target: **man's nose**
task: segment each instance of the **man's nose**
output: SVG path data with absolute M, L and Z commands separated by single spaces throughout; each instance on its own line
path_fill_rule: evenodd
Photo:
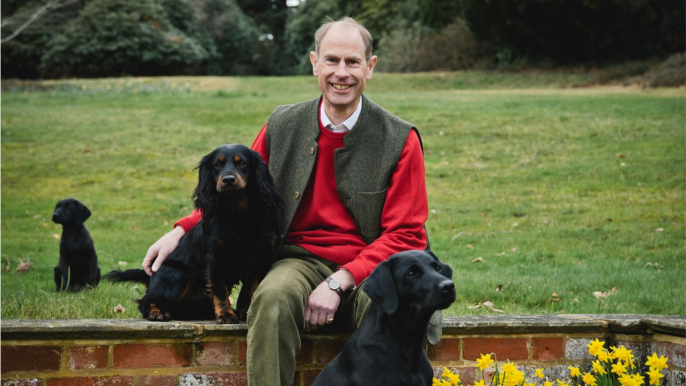
M 338 64 L 336 68 L 335 75 L 340 78 L 344 78 L 348 76 L 349 74 L 347 63 L 345 61 L 341 60 Z

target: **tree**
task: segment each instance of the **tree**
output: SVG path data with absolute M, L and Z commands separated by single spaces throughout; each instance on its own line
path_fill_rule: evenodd
M 84 76 L 88 77 L 134 75 L 155 75 L 196 73 L 201 65 L 210 56 L 207 50 L 200 42 L 173 25 L 170 21 L 163 7 L 153 0 L 93 0 L 87 4 L 78 17 L 70 21 L 63 32 L 54 37 L 50 43 L 50 47 L 42 57 L 41 66 L 45 74 L 53 76 Z
M 605 60 L 637 59 L 684 51 L 684 0 L 637 0 L 623 1 L 601 0 L 586 1 L 570 0 L 463 0 L 460 11 L 471 29 L 480 41 L 492 43 L 504 50 L 508 50 L 532 57 L 551 58 L 561 62 L 583 62 Z

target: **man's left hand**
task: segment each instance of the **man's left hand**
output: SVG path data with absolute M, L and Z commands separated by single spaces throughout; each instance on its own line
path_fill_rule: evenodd
M 337 291 L 330 289 L 328 282 L 322 281 L 309 296 L 305 312 L 305 331 L 310 332 L 316 329 L 332 322 L 336 311 L 340 303 L 341 299 Z M 336 279 L 339 283 L 342 290 L 346 291 L 352 288 L 355 284 L 354 278 L 350 272 L 346 270 L 339 270 L 330 277 Z

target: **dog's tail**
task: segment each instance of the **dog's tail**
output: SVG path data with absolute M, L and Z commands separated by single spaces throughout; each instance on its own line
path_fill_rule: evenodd
M 118 270 L 114 270 L 110 272 L 103 276 L 103 280 L 113 283 L 135 282 L 143 284 L 148 287 L 150 280 L 150 276 L 147 275 L 143 269 L 130 269 L 125 271 Z

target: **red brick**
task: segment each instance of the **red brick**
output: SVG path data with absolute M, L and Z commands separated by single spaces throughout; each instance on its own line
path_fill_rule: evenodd
M 42 380 L 36 379 L 19 379 L 15 380 L 3 380 L 1 383 L 2 386 L 42 386 L 43 384 Z
M 209 343 L 203 343 L 199 345 L 196 358 L 196 364 L 200 366 L 225 366 L 232 365 L 234 362 L 232 351 L 233 343 L 224 343 L 213 342 Z
M 564 355 L 564 342 L 562 338 L 532 338 L 533 358 L 535 360 L 556 360 L 562 358 Z
M 434 346 L 430 346 L 427 354 L 430 360 L 441 361 L 455 361 L 460 359 L 460 339 L 441 339 L 438 344 Z
M 494 353 L 498 361 L 528 359 L 527 341 L 523 338 L 464 338 L 464 360 L 476 360 L 483 354 Z
M 245 342 L 240 342 L 238 346 L 237 363 L 238 365 L 242 366 L 246 366 L 247 360 L 247 343 Z
M 336 357 L 340 352 L 345 345 L 345 341 L 341 340 L 328 340 L 324 341 L 316 341 L 314 345 L 316 353 L 317 362 L 324 364 L 328 363 Z
M 62 351 L 61 347 L 47 346 L 2 346 L 0 354 L 2 358 L 1 371 L 3 373 L 15 371 L 32 371 L 55 370 L 59 369 Z
M 176 380 L 176 376 L 171 375 L 168 375 L 164 376 L 148 376 L 149 382 L 150 383 L 141 383 L 143 384 L 151 386 L 176 386 L 177 384 Z
M 115 376 L 111 377 L 75 377 L 65 378 L 49 379 L 47 385 L 50 386 L 129 386 L 134 384 L 134 380 L 133 376 Z
M 311 385 L 316 377 L 321 373 L 321 370 L 303 370 L 302 374 L 304 381 L 303 385 Z M 378 386 L 382 386 L 384 385 L 380 385 Z
M 189 365 L 189 360 L 191 351 L 189 345 L 173 345 L 167 344 L 159 345 L 134 344 L 130 345 L 119 345 L 114 347 L 113 354 L 113 359 L 114 367 L 121 368 L 145 368 L 161 366 L 166 367 L 184 367 Z
M 108 347 L 104 346 L 97 346 L 93 347 L 70 347 L 70 355 L 69 368 L 73 370 L 76 369 L 88 369 L 103 368 L 107 367 L 108 351 Z
M 312 362 L 312 347 L 311 342 L 303 342 L 299 353 L 296 358 L 296 365 L 311 364 Z

